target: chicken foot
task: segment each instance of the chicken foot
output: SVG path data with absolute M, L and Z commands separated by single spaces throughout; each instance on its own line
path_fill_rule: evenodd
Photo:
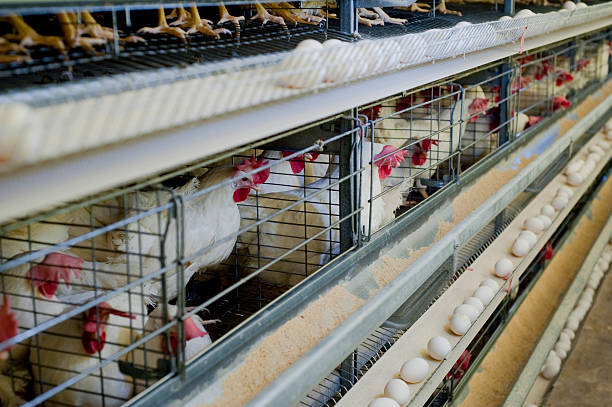
M 81 36 L 84 31 L 79 28 L 77 22 L 77 17 L 75 13 L 60 12 L 57 16 L 62 28 L 63 33 L 64 31 L 64 38 L 67 45 L 71 48 L 81 48 L 87 52 L 93 54 L 97 53 L 93 46 L 100 45 L 104 45 L 109 41 L 104 38 L 99 38 L 83 37 Z
M 391 17 L 380 7 L 373 7 L 373 9 L 380 18 L 381 19 L 386 23 L 402 25 L 405 23 L 407 23 L 407 19 L 395 18 Z
M 179 6 L 171 11 L 168 15 L 165 16 L 166 20 L 173 19 L 177 19 L 177 21 L 182 20 L 181 24 L 184 24 L 189 23 L 192 17 L 189 12 L 186 11 L 183 7 L 184 6 Z M 170 25 L 174 25 L 176 24 L 172 24 Z
M 166 20 L 165 13 L 163 7 L 158 8 L 158 27 L 145 27 L 141 28 L 136 32 L 143 34 L 165 34 L 174 36 L 181 39 L 185 41 L 187 33 L 178 27 L 170 27 Z
M 443 14 L 452 14 L 460 16 L 462 16 L 462 13 L 458 11 L 456 11 L 450 10 L 446 8 L 445 0 L 440 0 L 440 4 L 436 7 L 436 11 L 437 10 Z
M 20 45 L 15 43 L 13 43 L 2 37 L 0 37 L 0 52 L 9 52 L 11 51 L 16 52 L 27 53 L 27 49 Z
M 221 2 L 218 7 L 219 11 L 220 19 L 216 25 L 220 25 L 226 22 L 230 22 L 234 25 L 236 32 L 236 37 L 239 41 L 240 37 L 240 22 L 245 20 L 245 16 L 238 16 L 238 17 L 230 15 L 225 5 Z
M 406 7 L 402 6 L 394 7 L 395 9 L 400 10 L 414 12 L 425 13 L 429 13 L 431 10 L 430 11 L 431 5 L 422 3 L 418 3 L 414 2 L 411 6 Z
M 323 17 L 307 13 L 303 10 L 295 8 L 294 6 L 289 3 L 285 2 L 281 2 L 280 5 L 282 7 L 289 10 L 289 11 L 298 16 L 304 20 L 308 21 L 308 23 L 319 24 L 326 19 Z
M 257 12 L 250 20 L 253 20 L 257 19 L 261 21 L 263 26 L 269 21 L 278 24 L 282 26 L 284 30 L 288 30 L 286 24 L 283 18 L 281 17 L 271 15 L 259 2 L 255 2 L 255 5 Z
M 0 64 L 20 63 L 32 61 L 29 55 L 25 55 L 21 54 L 20 55 L 10 54 L 4 54 L 0 53 Z
M 365 8 L 358 8 L 358 23 L 371 27 L 375 25 L 379 25 L 384 26 L 384 21 L 380 18 L 378 14 L 369 10 Z
M 297 25 L 298 23 L 314 25 L 317 25 L 317 23 L 306 20 L 302 18 L 298 15 L 292 12 L 288 9 L 278 4 L 274 3 L 270 3 L 269 6 L 271 7 L 272 13 L 283 18 L 287 22 L 293 23 L 293 25 Z
M 204 35 L 220 39 L 220 34 L 227 34 L 232 35 L 231 31 L 224 28 L 213 29 L 210 24 L 208 20 L 202 20 L 200 16 L 196 5 L 194 4 L 190 8 L 192 18 L 191 22 L 191 26 L 187 32 L 187 34 L 193 34 L 198 31 Z
M 8 18 L 8 22 L 17 30 L 17 34 L 9 34 L 5 35 L 5 39 L 12 39 L 20 41 L 20 46 L 27 48 L 39 45 L 51 47 L 56 49 L 62 53 L 66 53 L 66 47 L 61 37 L 40 35 L 24 21 L 22 17 L 15 15 L 10 15 Z

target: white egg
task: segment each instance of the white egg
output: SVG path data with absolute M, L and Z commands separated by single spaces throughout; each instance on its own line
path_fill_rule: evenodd
M 578 186 L 579 185 L 584 181 L 584 177 L 582 171 L 578 171 L 576 172 L 572 172 L 568 173 L 567 177 L 567 181 L 570 185 L 574 186 Z
M 407 383 L 400 379 L 395 378 L 388 381 L 384 389 L 384 396 L 392 399 L 396 401 L 399 405 L 403 405 L 407 403 L 410 399 L 410 389 Z
M 587 160 L 584 166 L 581 170 L 580 173 L 583 178 L 585 178 L 594 170 L 596 166 L 596 162 L 594 160 L 590 159 L 588 160 Z
M 555 352 L 562 360 L 566 358 L 567 356 L 567 352 L 562 349 L 559 349 L 555 348 Z
M 591 300 L 587 298 L 583 298 L 581 297 L 579 301 L 577 306 L 580 307 L 585 307 L 587 308 L 591 306 L 592 302 Z
M 560 365 L 561 363 L 561 359 L 554 350 L 551 350 L 548 355 L 545 363 L 557 365 Z
M 536 218 L 539 219 L 541 221 L 544 226 L 544 229 L 548 229 L 551 226 L 552 222 L 551 218 L 545 215 L 540 215 Z
M 529 253 L 530 247 L 530 245 L 528 240 L 524 238 L 518 237 L 520 238 L 516 239 L 514 243 L 512 248 L 512 252 L 515 256 L 520 257 L 522 257 Z
M 560 370 L 560 366 L 552 365 L 550 364 L 546 364 L 542 369 L 541 373 L 543 377 L 547 379 L 551 379 L 555 377 L 558 374 Z
M 400 405 L 394 400 L 390 398 L 385 397 L 381 397 L 373 400 L 368 404 L 368 407 L 400 407 Z
M 570 350 L 570 344 L 565 342 L 557 342 L 554 347 L 555 352 L 558 353 L 560 349 L 561 350 L 567 352 Z
M 529 230 L 535 233 L 538 233 L 544 230 L 544 225 L 541 221 L 541 220 L 535 217 L 533 217 L 525 220 L 523 227 L 524 229 Z
M 612 262 L 612 253 L 608 252 L 604 252 L 601 257 L 603 260 L 609 263 L 611 260 Z
M 584 161 L 580 159 L 578 159 L 573 161 L 568 164 L 565 170 L 565 174 L 567 175 L 572 172 L 578 172 L 583 166 L 584 165 Z
M 572 341 L 575 337 L 575 335 L 574 331 L 568 328 L 564 328 L 562 331 L 562 332 L 567 334 L 570 338 Z
M 592 299 L 595 293 L 595 290 L 591 288 L 585 288 L 583 292 L 583 294 L 589 295 Z
M 541 214 L 546 216 L 552 219 L 553 216 L 554 218 L 555 213 L 555 209 L 550 205 L 545 205 L 541 210 Z
M 576 6 L 574 2 L 570 1 L 566 1 L 563 5 L 562 8 L 567 10 L 570 11 L 575 10 L 576 8 Z
M 465 21 L 460 21 L 462 22 L 458 22 L 455 26 L 456 27 L 464 27 L 471 26 L 472 24 L 472 23 Z
M 587 4 L 582 2 L 579 2 L 574 5 L 576 5 L 576 9 L 580 9 L 587 8 L 588 6 Z
M 571 339 L 569 335 L 565 332 L 561 332 L 559 336 L 559 341 L 570 342 L 571 342 Z
M 322 56 L 323 64 L 326 70 L 324 80 L 324 82 L 332 83 L 337 82 L 342 82 L 351 79 L 351 78 L 355 72 L 355 64 L 351 63 L 354 57 L 353 52 L 355 49 L 349 45 L 349 43 L 334 39 L 330 39 L 322 43 L 324 50 Z
M 594 152 L 592 152 L 587 156 L 587 160 L 591 160 L 596 162 L 602 159 L 602 155 L 599 154 Z
M 566 327 L 571 330 L 575 332 L 578 328 L 579 326 L 579 321 L 578 319 L 573 317 L 569 317 L 566 323 Z
M 601 156 L 602 156 L 606 153 L 604 151 L 600 146 L 596 145 L 593 145 L 589 147 L 589 151 L 593 153 L 595 153 Z
M 475 297 L 481 300 L 485 306 L 489 304 L 494 297 L 495 293 L 491 287 L 486 286 L 482 286 L 478 288 L 477 288 L 473 295 Z
M 556 197 L 552 202 L 551 204 L 555 209 L 560 210 L 566 207 L 568 203 L 568 199 L 564 197 Z
M 424 359 L 419 357 L 415 357 L 408 360 L 403 364 L 401 368 L 400 375 L 402 379 L 409 383 L 417 383 L 422 381 L 428 376 L 429 372 L 429 366 L 428 362 Z
M 514 18 L 522 18 L 531 16 L 535 15 L 535 13 L 528 9 L 524 9 L 522 10 L 521 10 L 515 14 Z
M 451 345 L 449 341 L 445 338 L 441 336 L 435 336 L 437 337 L 432 337 L 429 341 L 427 345 L 427 349 L 428 353 L 433 359 L 438 360 L 443 360 L 448 353 L 449 353 L 451 349 Z
M 495 275 L 501 278 L 505 278 L 512 273 L 513 269 L 513 264 L 510 260 L 506 258 L 502 258 L 497 261 L 495 265 Z
M 460 304 L 462 305 L 457 306 L 454 311 L 453 314 L 463 314 L 467 316 L 470 320 L 473 323 L 477 318 L 480 313 L 479 309 L 472 305 L 464 304 Z
M 508 16 L 503 16 L 499 18 L 498 21 L 503 21 L 512 20 L 512 17 Z
M 607 151 L 610 147 L 610 143 L 604 140 L 601 140 L 597 142 L 597 144 L 602 150 Z
M 560 187 L 559 187 L 557 191 L 557 195 L 561 195 L 562 194 L 567 195 L 567 196 L 569 200 L 569 197 L 573 196 L 574 192 L 572 188 L 568 186 L 564 185 Z
M 315 86 L 323 81 L 325 74 L 325 70 L 320 53 L 324 45 L 313 39 L 308 39 L 300 42 L 295 49 L 295 50 L 282 60 L 279 65 L 280 77 L 280 85 L 288 87 L 301 89 Z
M 462 313 L 455 313 L 451 318 L 450 323 L 450 327 L 451 331 L 457 335 L 464 335 L 469 329 L 471 325 L 471 321 L 469 317 Z
M 469 297 L 465 299 L 463 303 L 475 307 L 481 312 L 484 310 L 484 305 L 481 300 L 475 297 Z
M 524 230 L 520 232 L 518 237 L 521 238 L 527 239 L 529 244 L 530 248 L 534 246 L 537 242 L 537 238 L 536 234 L 531 231 L 527 230 Z
M 497 292 L 499 289 L 499 284 L 494 280 L 489 278 L 484 280 L 480 283 L 480 286 L 486 286 L 490 288 L 495 292 Z

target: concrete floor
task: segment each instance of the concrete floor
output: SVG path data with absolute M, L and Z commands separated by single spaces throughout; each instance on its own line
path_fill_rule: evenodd
M 554 387 L 551 392 L 546 404 L 547 407 L 595 407 L 612 406 L 612 273 L 608 273 L 601 285 L 593 306 L 579 335 L 574 349 L 565 364 Z

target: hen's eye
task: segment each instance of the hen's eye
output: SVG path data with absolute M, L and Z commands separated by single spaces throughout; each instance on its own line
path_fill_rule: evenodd
M 245 182 L 249 180 L 248 179 L 247 177 L 243 177 L 242 180 L 243 181 Z

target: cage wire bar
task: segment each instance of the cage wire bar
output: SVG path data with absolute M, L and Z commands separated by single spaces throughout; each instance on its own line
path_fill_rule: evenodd
M 9 351 L 0 378 L 7 389 L 12 389 L 17 404 L 80 405 L 86 401 L 96 405 L 118 405 L 167 376 L 183 374 L 185 366 L 286 291 L 299 289 L 299 283 L 348 250 L 358 249 L 393 219 L 459 179 L 462 172 L 472 168 L 498 148 L 500 127 L 509 130 L 508 144 L 528 133 L 517 125 L 521 113 L 552 117 L 556 95 L 575 99 L 584 86 L 608 78 L 608 37 L 601 36 L 526 55 L 527 61 L 486 67 L 484 80 L 477 73 L 433 84 L 366 106 L 282 137 L 277 136 L 225 154 L 215 161 L 210 158 L 175 171 L 151 185 L 126 188 L 59 210 L 3 226 L 0 238 L 0 272 L 4 310 L 10 310 L 20 330 L 0 342 L 0 352 Z M 401 329 L 384 327 L 320 385 L 311 398 L 322 405 L 346 391 Z M 515 108 L 505 123 L 501 118 L 500 105 L 504 103 Z M 529 86 L 511 87 L 523 77 L 534 77 Z M 582 66 L 571 82 L 562 71 Z M 500 97 L 503 82 L 510 88 L 506 101 Z

